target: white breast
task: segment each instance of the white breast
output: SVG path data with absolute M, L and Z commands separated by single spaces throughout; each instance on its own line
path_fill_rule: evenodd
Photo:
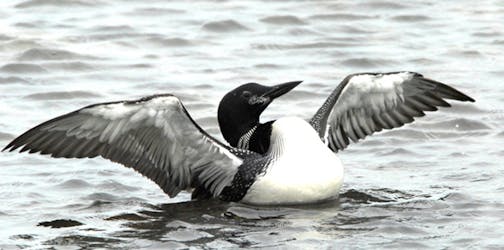
M 343 167 L 339 159 L 327 146 L 322 143 L 315 130 L 304 120 L 294 117 L 286 117 L 278 120 L 273 123 L 270 148 L 267 154 L 274 159 L 264 175 L 258 177 L 256 181 L 249 189 L 242 202 L 254 204 L 292 204 L 313 203 L 333 198 L 338 195 L 343 179 Z

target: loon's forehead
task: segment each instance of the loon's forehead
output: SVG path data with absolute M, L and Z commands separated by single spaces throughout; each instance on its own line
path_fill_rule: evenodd
M 253 92 L 262 92 L 268 89 L 269 89 L 269 87 L 253 82 L 249 83 L 247 83 L 240 86 L 233 91 L 245 91 L 245 90 Z

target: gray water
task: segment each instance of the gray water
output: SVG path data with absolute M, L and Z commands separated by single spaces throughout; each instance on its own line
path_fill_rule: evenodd
M 411 70 L 454 86 L 477 100 L 474 104 L 453 103 L 453 108 L 431 113 L 406 127 L 376 134 L 338 154 L 346 168 L 345 183 L 339 200 L 319 205 L 278 207 L 256 207 L 213 201 L 190 202 L 188 192 L 170 199 L 152 182 L 131 170 L 103 159 L 66 160 L 26 154 L 0 152 L 0 249 L 89 248 L 153 249 L 174 248 L 235 248 L 239 247 L 316 249 L 321 248 L 504 248 L 504 125 L 504 1 L 391 1 L 387 0 L 335 1 L 186 1 L 25 0 L 0 2 L 0 147 L 38 123 L 93 103 L 134 98 L 157 93 L 172 93 L 180 97 L 199 124 L 212 134 L 221 138 L 216 121 L 216 105 L 225 93 L 240 84 L 252 81 L 273 84 L 294 80 L 305 80 L 293 92 L 275 101 L 263 115 L 264 121 L 291 114 L 308 119 L 346 75 L 357 72 Z

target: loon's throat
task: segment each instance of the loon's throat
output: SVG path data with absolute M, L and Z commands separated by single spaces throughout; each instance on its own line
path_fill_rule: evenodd
M 249 131 L 242 135 L 238 141 L 237 146 L 239 148 L 245 149 L 249 149 L 250 141 L 252 136 L 256 130 L 257 129 L 257 125 L 253 127 L 249 130 Z

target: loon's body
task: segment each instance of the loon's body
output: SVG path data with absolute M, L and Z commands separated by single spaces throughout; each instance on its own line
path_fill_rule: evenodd
M 178 98 L 170 94 L 153 95 L 136 100 L 94 104 L 47 121 L 29 130 L 9 143 L 3 150 L 14 150 L 21 147 L 21 152 L 48 154 L 56 158 L 90 158 L 99 156 L 132 168 L 153 181 L 170 197 L 176 196 L 180 191 L 193 188 L 192 198 L 199 199 L 215 197 L 225 201 L 234 201 L 260 205 L 313 203 L 335 198 L 338 194 L 343 180 L 343 166 L 335 153 L 347 147 L 351 140 L 355 142 L 383 129 L 392 129 L 413 121 L 414 117 L 424 116 L 424 111 L 436 111 L 438 106 L 451 106 L 444 100 L 475 101 L 469 97 L 451 87 L 413 72 L 394 72 L 390 73 L 366 73 L 350 75 L 342 81 L 308 122 L 296 117 L 285 117 L 264 123 L 259 122 L 260 115 L 274 99 L 288 92 L 302 82 L 290 82 L 269 87 L 254 83 L 244 84 L 226 94 L 219 104 L 218 119 L 222 134 L 230 145 L 226 145 L 209 135 L 194 121 Z
M 315 130 L 305 121 L 296 117 L 284 117 L 275 121 L 272 126 L 272 133 L 270 147 L 265 156 L 271 159 L 271 162 L 263 175 L 258 176 L 241 201 L 253 204 L 292 204 L 315 203 L 337 197 L 343 180 L 343 167 L 339 159 L 327 146 L 322 143 Z

